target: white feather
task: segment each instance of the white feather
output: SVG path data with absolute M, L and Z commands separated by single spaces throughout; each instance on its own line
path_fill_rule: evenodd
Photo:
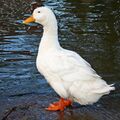
M 107 84 L 91 67 L 91 65 L 87 62 L 80 56 L 76 53 L 72 51 L 63 49 L 59 44 L 58 39 L 57 26 L 57 22 L 55 17 L 51 10 L 45 7 L 39 7 L 41 8 L 37 8 L 33 14 L 33 16 L 37 16 L 37 10 L 42 11 L 41 13 L 42 13 L 44 17 L 46 22 L 45 22 L 41 17 L 42 21 L 38 19 L 36 21 L 42 24 L 44 28 L 44 32 L 41 41 L 37 58 L 37 67 L 40 73 L 43 74 L 48 82 L 57 93 L 62 97 L 72 99 L 72 100 L 84 105 L 89 104 L 93 104 L 93 103 L 98 101 L 102 96 L 109 93 L 110 91 L 116 89 L 112 86 Z

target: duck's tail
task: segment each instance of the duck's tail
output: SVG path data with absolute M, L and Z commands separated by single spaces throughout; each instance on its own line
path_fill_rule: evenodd
M 120 82 L 118 82 L 114 84 L 115 90 L 119 91 L 120 89 Z
M 110 91 L 117 89 L 115 87 L 115 84 L 111 84 L 109 85 Z
M 109 91 L 115 90 L 114 84 L 110 84 L 112 85 L 109 85 L 101 89 L 101 88 L 95 91 L 94 92 L 94 93 L 101 94 L 106 95 L 104 94 L 109 94 L 111 92 Z

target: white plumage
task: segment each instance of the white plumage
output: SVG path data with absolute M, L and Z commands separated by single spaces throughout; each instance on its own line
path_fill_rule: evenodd
M 95 71 L 91 68 L 90 64 L 88 63 L 76 53 L 71 51 L 66 50 L 62 48 L 56 51 L 54 50 L 49 50 L 46 55 L 45 53 L 44 56 L 44 57 L 38 55 L 37 60 L 37 67 L 40 72 L 44 75 L 46 79 L 52 87 L 61 97 L 65 98 L 69 98 L 83 105 L 90 104 L 97 102 L 100 97 L 110 92 L 110 90 L 114 90 L 114 87 L 111 87 L 111 85 L 107 85 L 105 81 L 101 79 L 101 77 L 97 75 Z
M 37 62 L 36 62 L 38 70 L 41 74 L 43 74 L 48 82 L 56 92 L 58 94 L 62 97 L 67 99 L 68 98 L 83 105 L 90 104 L 92 104 L 96 102 L 104 95 L 109 94 L 110 91 L 116 89 L 111 85 L 109 85 L 98 75 L 96 73 L 91 67 L 91 65 L 75 52 L 69 50 L 63 49 L 60 45 L 58 41 L 57 22 L 55 16 L 51 10 L 49 8 L 45 7 L 40 7 L 36 9 L 35 9 L 33 13 L 33 17 L 35 21 L 43 25 L 44 31 L 40 44 L 37 58 Z

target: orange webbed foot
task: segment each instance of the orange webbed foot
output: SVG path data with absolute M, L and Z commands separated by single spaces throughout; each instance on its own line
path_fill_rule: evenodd
M 71 105 L 72 103 L 72 101 L 70 100 L 66 100 L 62 98 L 57 102 L 52 103 L 54 104 L 50 104 L 48 108 L 46 108 L 46 110 L 53 111 L 59 111 L 57 110 L 63 111 L 66 107 Z

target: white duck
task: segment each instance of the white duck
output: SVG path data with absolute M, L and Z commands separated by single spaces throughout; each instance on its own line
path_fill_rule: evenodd
M 113 85 L 109 85 L 98 75 L 96 73 L 91 67 L 91 65 L 83 59 L 80 55 L 75 52 L 68 50 L 65 49 L 61 47 L 58 41 L 58 30 L 57 21 L 55 16 L 53 12 L 47 7 L 39 7 L 34 10 L 34 11 L 31 17 L 30 17 L 23 21 L 23 23 L 37 22 L 43 25 L 44 32 L 40 43 L 36 62 L 38 70 L 41 74 L 43 74 L 47 81 L 61 98 L 59 101 L 49 105 L 50 106 L 46 109 L 48 110 L 52 110 L 54 111 L 59 110 L 63 110 L 73 102 L 77 102 L 81 104 L 82 105 L 92 104 L 96 102 L 104 95 L 109 94 L 111 90 L 115 90 L 115 86 L 114 88 Z

